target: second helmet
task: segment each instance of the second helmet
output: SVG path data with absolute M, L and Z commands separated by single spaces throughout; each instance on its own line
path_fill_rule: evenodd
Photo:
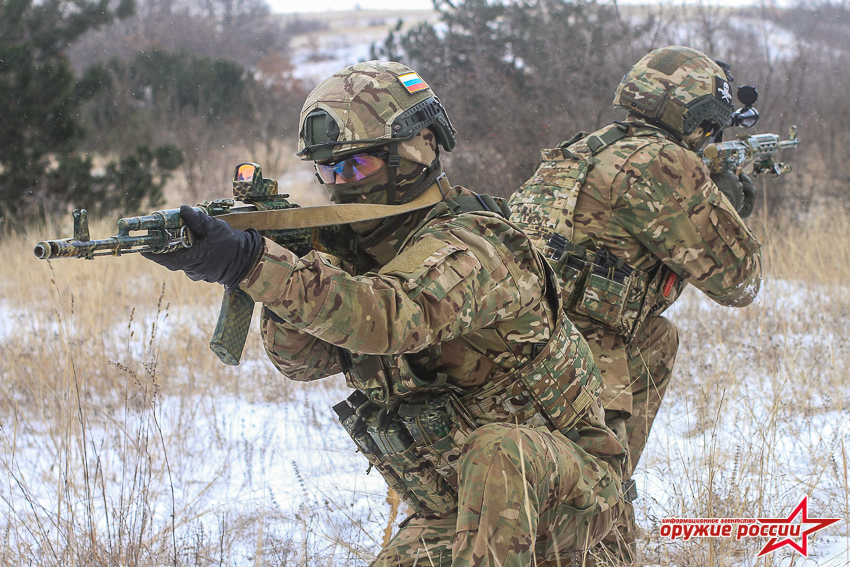
M 730 83 L 732 78 L 724 68 L 701 52 L 686 47 L 672 46 L 655 50 L 646 55 L 626 73 L 618 87 L 614 99 L 614 107 L 627 109 L 658 123 L 681 138 L 689 136 L 701 125 L 708 131 L 716 131 L 729 126 L 734 108 Z

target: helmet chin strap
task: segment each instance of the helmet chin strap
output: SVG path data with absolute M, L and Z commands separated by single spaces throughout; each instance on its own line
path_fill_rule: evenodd
M 387 204 L 392 205 L 396 204 L 396 198 L 397 192 L 396 183 L 397 171 L 400 165 L 400 157 L 398 153 L 398 142 L 393 141 L 388 144 L 388 159 L 387 157 L 388 175 Z

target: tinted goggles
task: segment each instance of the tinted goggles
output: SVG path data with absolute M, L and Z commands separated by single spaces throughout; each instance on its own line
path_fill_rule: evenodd
M 322 182 L 326 184 L 345 183 L 352 183 L 363 179 L 383 169 L 387 164 L 386 156 L 388 152 L 384 150 L 379 152 L 355 154 L 333 164 L 315 164 L 316 170 Z

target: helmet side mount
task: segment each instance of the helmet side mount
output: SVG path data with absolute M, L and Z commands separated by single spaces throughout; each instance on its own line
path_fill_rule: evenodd
M 334 147 L 340 144 L 339 140 L 340 130 L 339 125 L 329 113 L 322 109 L 315 109 L 305 117 L 300 135 L 304 142 L 305 146 L 297 155 L 307 157 L 315 161 L 330 158 Z

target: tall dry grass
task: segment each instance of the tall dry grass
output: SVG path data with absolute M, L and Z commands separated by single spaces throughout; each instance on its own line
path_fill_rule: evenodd
M 31 252 L 38 240 L 71 235 L 71 216 L 3 235 L 0 243 L 3 258 L 0 303 L 0 501 L 0 565 L 202 565 L 239 563 L 288 564 L 297 556 L 300 564 L 324 564 L 325 559 L 361 555 L 357 520 L 348 527 L 330 524 L 317 529 L 321 507 L 314 495 L 306 496 L 295 518 L 290 516 L 290 506 L 276 505 L 273 497 L 244 503 L 218 502 L 256 477 L 274 476 L 258 458 L 274 451 L 271 442 L 278 423 L 271 410 L 254 438 L 233 441 L 233 429 L 251 431 L 243 416 L 228 414 L 233 407 L 261 408 L 292 405 L 309 416 L 302 428 L 312 427 L 318 406 L 327 413 L 327 405 L 310 402 L 311 397 L 343 396 L 338 379 L 293 389 L 266 361 L 255 322 L 239 368 L 222 365 L 207 347 L 221 300 L 221 287 L 193 281 L 158 267 L 135 254 L 86 260 L 38 261 Z M 306 204 L 327 202 L 317 184 L 303 183 L 303 175 L 280 183 L 294 201 Z M 114 234 L 116 219 L 92 219 L 91 234 L 96 238 Z M 313 531 L 326 532 L 323 543 L 306 550 L 299 548 Z M 192 433 L 202 425 L 206 440 Z
M 756 302 L 746 309 L 720 308 L 691 288 L 668 315 L 680 329 L 680 348 L 672 381 L 638 474 L 644 495 L 635 505 L 646 531 L 641 542 L 643 561 L 652 564 L 688 566 L 758 565 L 762 566 L 819 565 L 834 567 L 850 565 L 850 538 L 850 524 L 850 474 L 848 468 L 850 445 L 850 329 L 847 279 L 850 275 L 850 218 L 845 213 L 823 210 L 801 219 L 790 216 L 752 221 L 761 240 L 766 278 Z M 766 539 L 734 540 L 725 539 L 663 540 L 658 533 L 662 518 L 749 518 L 786 517 L 805 494 L 809 497 L 810 517 L 842 517 L 844 521 L 815 537 L 815 552 L 827 553 L 831 560 L 805 559 L 787 547 L 755 560 Z
M 8 565 L 363 565 L 379 545 L 389 509 L 378 489 L 365 485 L 353 499 L 315 480 L 333 472 L 335 460 L 318 462 L 318 470 L 302 470 L 303 465 L 266 458 L 282 448 L 273 421 L 282 415 L 307 444 L 342 435 L 327 417 L 327 407 L 346 393 L 338 379 L 311 384 L 288 384 L 266 363 L 256 328 L 249 338 L 241 368 L 223 366 L 207 348 L 220 300 L 220 287 L 190 281 L 135 256 L 46 262 L 35 260 L 30 249 L 40 239 L 70 234 L 70 218 L 2 236 L 0 328 L 0 563 Z M 696 293 L 687 293 L 670 315 L 680 328 L 681 347 L 673 382 L 655 426 L 638 476 L 642 496 L 636 507 L 645 532 L 639 549 L 647 565 L 804 565 L 780 552 L 754 561 L 759 542 L 662 540 L 657 525 L 664 517 L 763 517 L 787 513 L 803 494 L 809 494 L 812 514 L 850 518 L 848 469 L 850 393 L 848 331 L 850 260 L 850 216 L 830 211 L 800 219 L 755 219 L 765 258 L 766 283 L 755 305 L 741 311 L 717 307 Z M 228 499 L 227 483 L 260 478 L 265 499 Z M 305 495 L 297 507 L 276 501 L 272 482 L 286 482 Z M 257 436 L 234 443 L 232 432 L 254 419 L 244 413 L 261 412 Z M 92 234 L 112 234 L 111 220 L 93 222 Z M 850 536 L 846 521 L 826 534 Z M 202 427 L 208 437 L 200 447 L 191 432 Z

